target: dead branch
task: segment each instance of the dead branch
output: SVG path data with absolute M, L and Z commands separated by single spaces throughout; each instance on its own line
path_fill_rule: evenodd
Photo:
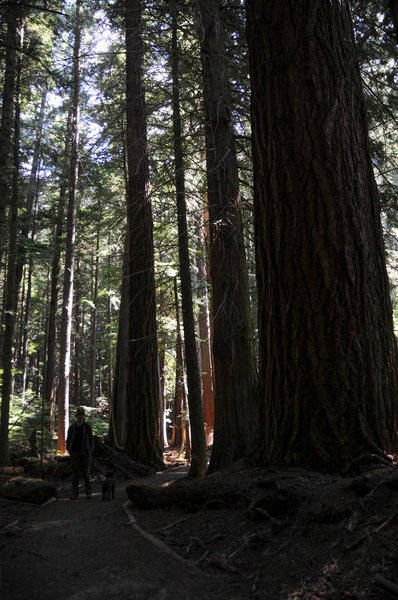
M 358 538 L 346 546 L 346 550 L 351 550 L 362 543 L 366 539 L 372 536 L 377 533 L 387 525 L 391 523 L 398 515 L 398 510 L 392 516 L 372 531 L 367 530 L 361 534 Z
M 386 579 L 379 575 L 378 574 L 375 578 L 375 583 L 380 586 L 398 596 L 398 585 Z
M 164 527 L 160 530 L 158 530 L 162 533 L 173 527 L 175 527 L 174 526 L 186 521 L 188 519 L 186 518 L 182 518 Z
M 14 549 L 18 551 L 19 552 L 23 552 L 35 555 L 46 561 L 50 560 L 49 559 L 43 555 L 38 552 L 24 548 L 18 548 L 20 547 Z
M 224 556 L 218 553 L 214 553 L 209 556 L 208 561 L 209 563 L 214 565 L 223 570 L 230 573 L 237 573 L 237 569 L 231 565 L 225 560 Z
M 137 523 L 135 518 L 130 510 L 131 503 L 132 502 L 128 501 L 123 504 L 123 507 L 128 517 L 129 523 L 136 532 L 146 539 L 152 544 L 158 548 L 172 556 L 174 558 L 185 563 L 189 562 L 182 557 L 176 553 L 168 546 L 162 541 L 140 527 Z

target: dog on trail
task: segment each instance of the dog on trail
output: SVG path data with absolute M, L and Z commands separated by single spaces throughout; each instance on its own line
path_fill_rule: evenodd
M 103 501 L 113 499 L 115 498 L 115 487 L 114 472 L 106 472 L 105 475 L 105 479 L 102 483 L 102 499 Z

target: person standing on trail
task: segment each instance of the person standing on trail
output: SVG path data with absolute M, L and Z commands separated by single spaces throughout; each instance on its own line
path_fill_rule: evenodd
M 70 455 L 73 470 L 72 485 L 72 494 L 71 499 L 76 500 L 79 495 L 79 475 L 82 474 L 84 481 L 86 498 L 90 500 L 91 496 L 90 471 L 91 457 L 94 447 L 94 440 L 91 425 L 85 422 L 85 412 L 83 407 L 78 407 L 75 415 L 76 421 L 69 427 L 67 435 L 66 448 Z

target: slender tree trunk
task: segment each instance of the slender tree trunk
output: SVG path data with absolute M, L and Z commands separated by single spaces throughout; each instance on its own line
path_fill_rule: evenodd
M 85 368 L 85 362 L 83 359 L 83 345 L 82 340 L 85 340 L 84 322 L 85 324 L 84 308 L 82 311 L 82 301 L 83 293 L 81 283 L 81 263 L 80 258 L 78 256 L 75 264 L 76 280 L 74 299 L 74 335 L 72 336 L 73 354 L 73 360 L 71 366 L 71 373 L 73 373 L 73 391 L 71 401 L 75 407 L 84 404 L 82 396 L 82 383 L 83 379 L 87 379 L 87 372 Z
M 124 449 L 126 436 L 127 416 L 127 371 L 128 363 L 127 359 L 128 351 L 128 323 L 129 315 L 128 308 L 129 304 L 128 271 L 128 238 L 127 231 L 123 244 L 122 279 L 120 297 L 121 299 L 120 304 L 114 376 L 110 409 L 109 441 L 118 449 Z M 126 135 L 123 117 L 121 120 L 121 129 L 123 137 L 123 170 L 126 200 L 128 195 L 128 177 L 127 158 Z
M 97 324 L 98 314 L 97 307 L 98 287 L 99 265 L 99 230 L 98 228 L 96 239 L 96 244 L 93 279 L 94 277 L 93 288 L 93 296 L 92 300 L 93 306 L 91 310 L 91 318 L 90 322 L 91 324 L 90 343 L 89 356 L 89 386 L 90 406 L 95 406 L 96 394 L 96 356 L 97 334 Z
M 71 151 L 69 189 L 69 198 L 67 216 L 66 247 L 63 292 L 60 338 L 60 350 L 59 383 L 57 391 L 58 409 L 58 449 L 59 453 L 65 453 L 65 438 L 69 423 L 69 405 L 72 319 L 74 274 L 75 252 L 76 216 L 77 193 L 79 162 L 78 152 L 79 142 L 79 112 L 80 90 L 80 53 L 81 31 L 81 14 L 82 0 L 76 0 L 75 31 L 73 58 L 72 112 L 71 133 Z
M 16 284 L 19 289 L 22 276 L 23 268 L 26 263 L 27 255 L 26 243 L 29 236 L 32 243 L 35 238 L 38 185 L 38 181 L 40 165 L 40 158 L 47 89 L 47 85 L 45 83 L 39 109 L 32 163 L 29 179 L 26 192 L 26 209 L 24 222 L 22 223 L 18 255 L 17 266 Z M 22 375 L 22 397 L 25 397 L 27 378 L 28 356 L 28 329 L 30 314 L 30 305 L 32 285 L 33 259 L 31 252 L 28 256 L 28 263 L 27 286 L 24 311 L 21 321 L 22 329 L 22 352 L 20 368 Z
M 183 410 L 185 402 L 184 364 L 180 317 L 179 304 L 177 285 L 177 279 L 174 277 L 174 290 L 176 317 L 176 351 L 175 364 L 176 368 L 175 377 L 174 402 L 173 411 L 173 432 L 171 444 L 173 446 L 181 445 L 183 438 Z
M 213 382 L 212 364 L 211 355 L 211 338 L 209 308 L 207 280 L 207 270 L 206 251 L 204 237 L 203 224 L 198 222 L 197 226 L 198 236 L 198 248 L 196 264 L 197 264 L 198 278 L 199 314 L 199 328 L 202 381 L 204 416 L 205 425 L 206 445 L 209 446 L 213 444 L 214 420 L 214 405 Z
M 2 392 L 0 431 L 0 465 L 9 465 L 9 419 L 12 382 L 13 344 L 14 339 L 15 323 L 18 304 L 17 268 L 18 236 L 18 212 L 20 196 L 19 182 L 20 168 L 20 104 L 21 82 L 21 58 L 18 59 L 17 74 L 15 90 L 16 101 L 15 105 L 13 165 L 10 218 L 10 231 L 5 301 L 5 331 L 3 341 L 3 359 Z M 23 27 L 20 32 L 21 47 L 23 42 Z
M 22 335 L 22 352 L 20 368 L 22 375 L 22 398 L 25 399 L 28 371 L 28 359 L 29 329 L 30 311 L 32 291 L 33 260 L 32 256 L 29 256 L 27 279 L 27 286 L 24 310 L 22 322 L 23 326 Z M 35 217 L 34 215 L 33 229 L 31 238 L 33 243 L 35 238 Z
M 163 348 L 159 353 L 159 362 L 160 384 L 160 409 L 161 413 L 160 424 L 161 424 L 160 431 L 160 439 L 162 448 L 168 447 L 167 427 L 166 416 L 166 394 L 165 381 L 166 367 L 165 352 Z
M 126 240 L 123 256 L 122 278 L 121 291 L 120 295 L 121 299 L 119 313 L 118 331 L 116 348 L 115 375 L 113 384 L 112 399 L 110 410 L 110 421 L 109 436 L 111 443 L 119 450 L 123 450 L 126 442 L 127 420 L 127 395 L 128 357 L 129 306 L 127 269 L 128 267 L 128 249 Z
M 106 337 L 106 352 L 107 370 L 106 368 L 107 376 L 107 382 L 106 393 L 110 407 L 112 395 L 113 369 L 113 348 L 109 334 Z M 109 277 L 108 286 L 107 309 L 107 316 L 106 323 L 107 329 L 110 333 L 113 320 L 112 300 L 111 295 L 111 258 L 108 254 L 107 260 Z M 110 236 L 109 234 L 108 243 L 110 248 Z
M 57 376 L 57 311 L 59 288 L 59 282 L 61 251 L 61 240 L 63 227 L 67 186 L 67 181 L 63 180 L 61 184 L 58 205 L 57 220 L 53 246 L 54 250 L 51 272 L 51 285 L 49 308 L 47 340 L 47 356 L 43 390 L 44 398 L 50 408 L 50 429 L 53 433 L 55 429 L 56 382 Z M 65 152 L 67 156 L 67 148 Z
M 193 308 L 192 287 L 190 271 L 190 264 L 185 194 L 185 178 L 183 154 L 179 90 L 179 67 L 177 31 L 178 9 L 178 0 L 173 2 L 172 11 L 172 72 L 173 94 L 173 122 L 174 156 L 178 227 L 179 269 L 180 273 L 185 350 L 187 373 L 188 401 L 191 432 L 191 465 L 189 473 L 189 477 L 201 477 L 205 475 L 207 467 L 206 445 L 204 427 L 203 405 L 201 391 L 201 383 L 195 333 L 195 322 Z
M 362 455 L 390 451 L 396 434 L 397 396 L 397 362 L 377 191 L 369 153 L 366 113 L 354 43 L 349 4 L 348 0 L 297 0 L 279 1 L 247 0 L 248 32 L 252 91 L 255 221 L 259 307 L 261 401 L 258 458 L 261 463 L 292 465 L 318 469 L 343 470 Z
M 128 419 L 126 451 L 130 457 L 139 462 L 155 465 L 162 464 L 162 451 L 160 447 L 159 418 L 159 384 L 153 245 L 153 230 L 147 150 L 146 115 L 143 82 L 143 53 L 141 15 L 141 0 L 125 0 L 126 38 L 126 90 L 128 185 L 127 206 L 128 237 L 129 251 L 128 255 L 129 319 L 128 380 Z
M 219 1 L 209 2 L 198 0 L 197 4 L 199 12 L 198 26 L 201 49 L 206 124 L 205 129 L 209 213 L 210 225 L 210 255 L 214 329 L 213 347 L 215 374 L 215 425 L 213 450 L 209 470 L 214 471 L 246 456 L 254 442 L 257 404 L 257 381 L 254 357 L 248 286 L 248 280 L 243 236 L 237 162 L 234 139 L 223 25 L 221 18 Z

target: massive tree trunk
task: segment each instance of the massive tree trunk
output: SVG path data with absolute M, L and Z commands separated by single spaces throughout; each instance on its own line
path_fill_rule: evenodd
M 363 454 L 391 450 L 395 434 L 397 401 L 396 351 L 377 193 L 369 154 L 366 114 L 355 50 L 348 0 L 299 0 L 281 1 L 247 0 L 252 100 L 255 214 L 259 308 L 261 402 L 258 459 L 261 463 L 295 465 L 333 470 L 345 469 L 352 461 Z
M 59 382 L 57 391 L 58 411 L 58 452 L 65 453 L 65 437 L 69 424 L 69 405 L 72 319 L 75 255 L 76 217 L 77 192 L 79 165 L 79 126 L 80 112 L 79 108 L 80 98 L 80 54 L 81 32 L 81 14 L 82 0 L 76 0 L 75 30 L 74 39 L 73 62 L 72 106 L 71 133 L 71 152 L 69 182 L 69 196 L 67 216 L 66 246 L 65 259 L 62 310 L 60 334 Z
M 199 18 L 198 23 L 202 62 L 206 124 L 205 128 L 210 235 L 210 256 L 214 329 L 213 347 L 215 376 L 215 425 L 213 450 L 209 470 L 216 470 L 244 457 L 253 443 L 255 429 L 257 384 L 250 317 L 249 292 L 243 235 L 237 163 L 233 129 L 223 25 L 220 13 L 220 3 L 198 0 Z
M 20 9 L 17 4 L 7 4 L 6 17 L 7 26 L 5 67 L 0 127 L 0 265 L 1 263 L 5 243 L 4 241 L 6 208 L 10 191 L 8 170 L 10 158 L 12 134 L 13 111 L 14 105 L 13 106 L 16 73 L 17 69 L 17 33 L 18 21 L 20 17 Z
M 201 477 L 205 475 L 207 468 L 206 443 L 204 429 L 204 419 L 199 366 L 196 341 L 191 278 L 185 192 L 185 177 L 183 153 L 179 89 L 179 66 L 177 28 L 178 7 L 175 0 L 172 6 L 172 76 L 173 92 L 172 96 L 173 120 L 174 160 L 175 173 L 178 229 L 179 268 L 181 284 L 182 308 L 187 376 L 189 416 L 191 431 L 191 465 L 189 473 L 189 477 Z
M 14 130 L 13 165 L 10 206 L 9 239 L 9 245 L 6 284 L 5 289 L 4 308 L 5 322 L 2 352 L 3 366 L 1 396 L 2 394 L 0 429 L 0 465 L 7 465 L 9 461 L 9 421 L 12 380 L 13 347 L 16 317 L 18 305 L 19 286 L 17 280 L 18 223 L 20 192 L 19 178 L 20 174 L 20 136 L 21 88 L 21 56 L 18 60 L 15 93 L 16 100 L 15 105 Z M 21 28 L 20 34 L 21 48 L 23 43 L 23 28 Z
M 126 38 L 126 93 L 128 180 L 127 209 L 128 233 L 128 295 L 129 327 L 128 362 L 128 415 L 126 451 L 129 456 L 138 462 L 155 465 L 162 463 L 162 452 L 160 446 L 159 417 L 159 382 L 153 247 L 153 225 L 150 198 L 149 170 L 148 165 L 145 100 L 143 81 L 143 51 L 141 21 L 141 0 L 125 0 Z

